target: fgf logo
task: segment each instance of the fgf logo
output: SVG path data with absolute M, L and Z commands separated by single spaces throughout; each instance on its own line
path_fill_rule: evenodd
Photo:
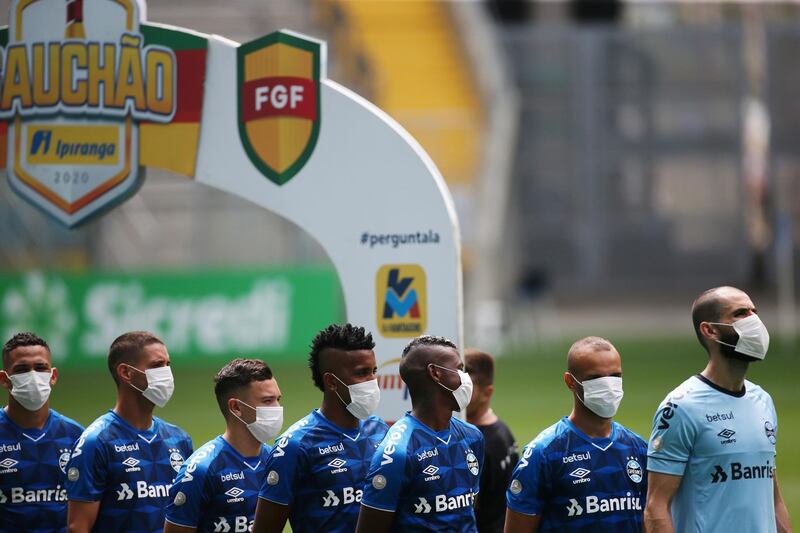
M 422 334 L 427 326 L 426 276 L 422 267 L 418 265 L 407 264 L 405 265 L 385 265 L 379 269 L 376 278 L 376 320 L 380 333 L 385 337 L 414 337 Z

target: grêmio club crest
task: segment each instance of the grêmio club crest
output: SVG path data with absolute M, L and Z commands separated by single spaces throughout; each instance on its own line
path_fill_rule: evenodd
M 319 134 L 320 122 L 320 78 L 325 44 L 285 30 L 281 30 L 240 46 L 237 51 L 238 71 L 238 104 L 239 132 L 242 144 L 250 160 L 263 175 L 278 185 L 283 185 L 298 173 L 312 154 Z

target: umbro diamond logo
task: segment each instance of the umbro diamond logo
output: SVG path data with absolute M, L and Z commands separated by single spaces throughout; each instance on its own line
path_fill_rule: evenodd
M 15 460 L 10 458 L 6 458 L 1 461 L 0 462 L 0 468 L 4 469 L 8 469 L 12 468 L 19 463 Z
M 121 462 L 126 466 L 131 467 L 134 467 L 139 464 L 140 461 L 132 457 L 130 457 Z
M 328 465 L 329 466 L 335 469 L 340 468 L 346 464 L 346 460 L 344 460 L 340 458 L 335 458 L 335 459 L 329 462 Z
M 240 487 L 232 487 L 232 488 L 225 492 L 224 494 L 232 498 L 238 498 L 245 492 L 244 490 L 239 488 Z
M 589 474 L 590 472 L 591 471 L 583 468 L 578 468 L 573 471 L 568 475 L 578 478 L 583 478 Z
M 428 476 L 432 476 L 436 474 L 439 470 L 439 468 L 434 465 L 429 465 L 429 466 L 422 470 L 422 472 Z
M 724 429 L 718 433 L 718 436 L 724 439 L 728 439 L 734 435 L 735 431 L 725 428 L 727 429 Z

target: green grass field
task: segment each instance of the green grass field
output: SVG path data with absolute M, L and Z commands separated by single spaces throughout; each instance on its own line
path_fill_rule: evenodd
M 532 352 L 517 352 L 498 359 L 494 409 L 511 427 L 520 445 L 527 443 L 540 431 L 568 412 L 571 407 L 571 398 L 562 381 L 567 343 Z M 701 370 L 705 363 L 705 355 L 693 339 L 656 339 L 645 341 L 614 341 L 623 357 L 625 397 L 616 420 L 647 438 L 655 409 L 668 392 L 688 376 Z M 797 525 L 800 515 L 800 457 L 790 450 L 800 448 L 800 385 L 796 381 L 800 375 L 800 361 L 792 351 L 774 342 L 766 361 L 753 366 L 748 377 L 771 393 L 777 407 L 779 419 L 777 463 L 780 483 L 793 520 Z M 176 392 L 169 405 L 156 414 L 185 428 L 192 436 L 196 447 L 223 431 L 223 420 L 214 399 L 212 385 L 213 367 L 193 368 L 184 362 L 174 361 L 173 368 L 176 379 Z M 94 370 L 63 370 L 51 403 L 55 408 L 86 425 L 114 403 L 115 388 L 105 367 Z M 271 363 L 282 390 L 286 425 L 306 414 L 319 403 L 321 395 L 312 384 L 302 356 L 295 362 L 276 361 Z

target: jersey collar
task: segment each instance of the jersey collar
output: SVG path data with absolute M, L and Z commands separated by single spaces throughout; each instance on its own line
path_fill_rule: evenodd
M 158 418 L 154 416 L 153 419 L 153 423 L 149 429 L 145 430 L 139 430 L 131 425 L 120 416 L 112 409 L 108 411 L 114 418 L 119 423 L 129 431 L 137 435 L 137 437 L 149 444 L 151 444 L 157 435 L 158 427 Z
M 230 451 L 235 457 L 251 470 L 256 471 L 261 464 L 265 450 L 265 448 L 262 444 L 260 455 L 253 457 L 245 457 L 234 448 L 230 443 L 226 441 L 222 435 L 218 435 L 215 440 L 219 441 L 223 447 Z
M 339 433 L 350 440 L 355 442 L 359 437 L 364 421 L 360 420 L 358 430 L 346 429 L 340 427 L 325 417 L 319 409 L 314 409 L 311 414 L 318 418 L 319 422 L 335 432 Z
M 415 421 L 420 427 L 424 431 L 428 433 L 447 446 L 449 444 L 451 437 L 452 423 L 452 416 L 450 421 L 450 425 L 448 429 L 437 432 L 415 417 L 413 415 L 409 410 L 406 414 L 407 416 Z
M 42 429 L 32 428 L 23 428 L 17 425 L 8 415 L 4 406 L 2 410 L 2 417 L 20 434 L 33 442 L 37 442 L 49 431 L 53 416 L 52 410 L 49 410 L 47 419 Z
M 701 374 L 697 374 L 693 377 L 695 377 L 705 384 L 717 391 L 728 395 L 733 397 L 740 398 L 744 396 L 746 392 L 746 387 L 743 383 L 741 390 L 737 392 L 731 391 L 720 386 L 711 381 L 707 378 Z
M 567 416 L 564 416 L 562 420 L 571 430 L 581 438 L 596 448 L 602 451 L 608 450 L 613 444 L 616 438 L 617 424 L 612 421 L 612 429 L 610 437 L 606 438 L 592 438 L 587 435 L 571 422 Z

